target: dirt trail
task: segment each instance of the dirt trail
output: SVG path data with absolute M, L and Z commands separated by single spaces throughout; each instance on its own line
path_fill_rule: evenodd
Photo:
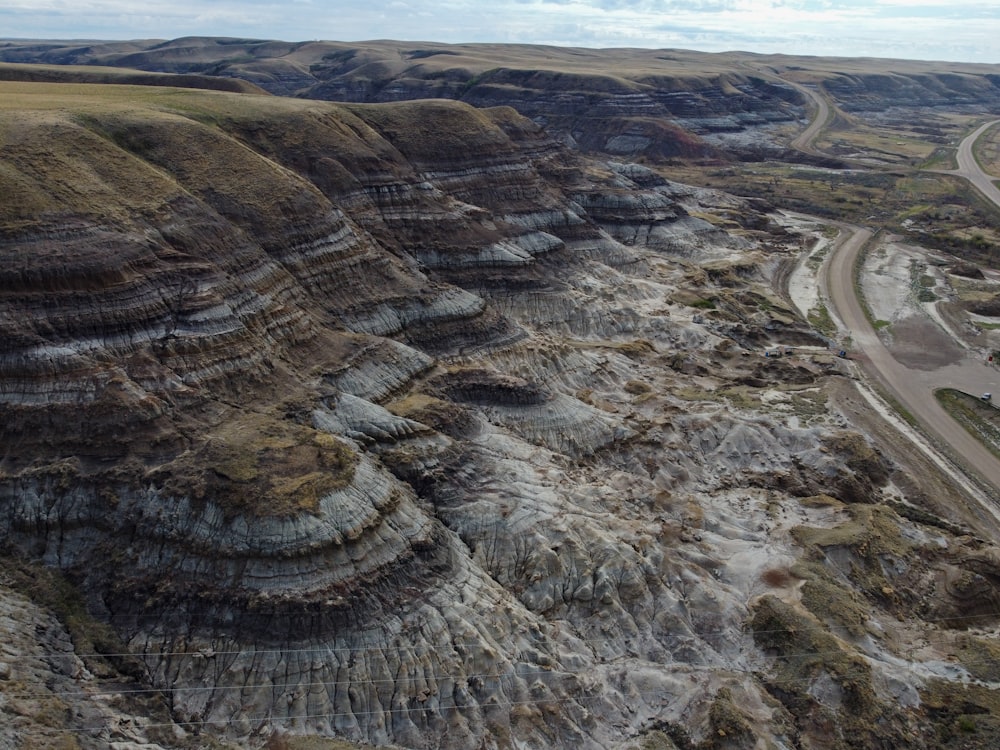
M 792 148 L 813 155 L 824 155 L 813 147 L 813 141 L 827 124 L 830 114 L 830 107 L 825 97 L 817 91 L 802 85 L 783 79 L 787 83 L 811 100 L 816 105 L 816 111 L 808 127 L 797 137 L 790 144 Z

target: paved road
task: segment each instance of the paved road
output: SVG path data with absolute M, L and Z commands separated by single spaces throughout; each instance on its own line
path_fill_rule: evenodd
M 872 235 L 869 230 L 841 224 L 844 234 L 827 267 L 827 289 L 835 309 L 852 334 L 853 349 L 864 355 L 867 371 L 939 441 L 949 446 L 964 464 L 992 486 L 992 500 L 1000 500 L 1000 461 L 951 417 L 938 403 L 933 394 L 938 388 L 949 387 L 976 395 L 991 391 L 1000 400 L 1000 370 L 986 363 L 980 354 L 969 352 L 960 362 L 930 370 L 920 370 L 905 366 L 895 360 L 866 319 L 854 287 L 853 269 L 859 252 Z M 965 177 L 988 199 L 1000 208 L 1000 194 L 991 177 L 981 170 L 972 153 L 973 144 L 986 130 L 1000 122 L 996 120 L 985 124 L 961 142 L 958 152 L 959 169 L 949 173 Z
M 957 154 L 958 169 L 946 172 L 966 178 L 989 200 L 1000 208 L 1000 191 L 994 183 L 995 177 L 990 176 L 981 169 L 973 154 L 973 146 L 977 139 L 988 129 L 998 124 L 1000 120 L 994 120 L 983 125 L 961 142 Z
M 872 236 L 869 230 L 841 224 L 843 235 L 827 266 L 827 289 L 835 309 L 852 336 L 852 351 L 863 355 L 865 369 L 911 414 L 922 424 L 926 431 L 942 443 L 951 447 L 959 459 L 993 487 L 993 499 L 1000 498 L 1000 461 L 951 417 L 939 404 L 933 394 L 937 388 L 951 387 L 975 394 L 990 390 L 1000 396 L 1000 371 L 973 355 L 968 356 L 959 363 L 928 371 L 917 370 L 899 363 L 882 343 L 865 316 L 855 290 L 853 269 L 859 252 Z

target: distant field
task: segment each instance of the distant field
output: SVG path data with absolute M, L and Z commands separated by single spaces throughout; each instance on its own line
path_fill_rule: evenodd
M 0 80 L 0 111 L 81 111 L 95 108 L 123 110 L 162 106 L 181 106 L 181 102 L 215 102 L 214 106 L 225 100 L 231 102 L 228 106 L 241 108 L 254 107 L 257 95 L 242 93 L 200 90 L 183 87 L 132 85 L 107 85 L 102 83 L 48 82 Z M 274 97 L 262 92 L 259 97 L 268 103 L 259 106 L 298 107 L 308 103 L 297 100 Z
M 84 83 L 153 86 L 168 86 L 219 90 L 243 93 L 267 93 L 262 89 L 250 82 L 239 79 L 192 74 L 178 74 L 143 71 L 124 68 L 71 65 L 57 65 L 0 63 L 0 81 L 16 81 L 36 83 Z

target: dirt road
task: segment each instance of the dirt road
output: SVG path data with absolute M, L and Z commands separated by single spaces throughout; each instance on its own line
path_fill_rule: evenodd
M 852 336 L 852 351 L 868 373 L 909 412 L 940 445 L 950 446 L 951 458 L 972 471 L 991 486 L 990 495 L 995 502 L 1000 498 L 1000 461 L 953 419 L 938 403 L 933 394 L 937 388 L 950 387 L 976 394 L 986 391 L 1000 392 L 1000 371 L 971 355 L 956 364 L 932 370 L 917 370 L 900 364 L 882 343 L 866 318 L 856 294 L 854 279 L 854 266 L 859 253 L 872 236 L 870 230 L 841 224 L 842 235 L 827 265 L 827 287 L 829 296 L 835 309 Z
M 790 143 L 791 147 L 802 152 L 815 155 L 822 155 L 812 145 L 813 141 L 827 123 L 830 113 L 830 107 L 825 97 L 817 91 L 800 84 L 784 81 L 813 101 L 816 107 L 816 111 L 808 127 Z

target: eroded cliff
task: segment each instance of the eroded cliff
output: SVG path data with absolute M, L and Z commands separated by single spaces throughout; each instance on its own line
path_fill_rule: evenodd
M 679 185 L 638 164 L 580 160 L 511 108 L 478 110 L 453 102 L 344 105 L 196 91 L 2 84 L 0 166 L 6 198 L 0 208 L 0 531 L 7 554 L 61 570 L 85 596 L 80 604 L 140 661 L 97 674 L 87 664 L 115 647 L 68 646 L 62 630 L 32 646 L 26 632 L 49 616 L 24 603 L 25 577 L 0 582 L 16 643 L 0 659 L 18 679 L 4 687 L 5 741 L 145 742 L 184 747 L 199 732 L 256 745 L 280 735 L 319 735 L 415 747 L 625 747 L 642 740 L 681 747 L 932 746 L 940 727 L 954 725 L 947 691 L 983 678 L 985 641 L 937 627 L 995 611 L 975 604 L 995 594 L 996 551 L 960 525 L 914 509 L 921 497 L 893 483 L 898 468 L 851 426 L 839 402 L 847 369 L 771 285 L 800 245 L 759 202 Z M 32 688 L 44 650 L 73 652 L 84 668 L 63 670 L 44 695 Z M 115 710 L 66 711 L 45 723 L 31 711 L 69 690 L 73 707 L 111 701 Z M 145 689 L 160 698 L 158 719 L 127 720 L 147 709 L 114 698 Z M 992 691 L 969 689 L 962 715 L 994 710 Z M 942 656 L 959 642 L 969 654 L 948 666 Z M 759 356 L 770 345 L 789 353 L 779 359 Z
M 550 135 L 573 148 L 614 157 L 657 161 L 783 158 L 800 161 L 819 157 L 788 149 L 789 132 L 799 130 L 809 115 L 812 88 L 845 112 L 890 112 L 904 120 L 921 120 L 928 107 L 995 109 L 1000 103 L 1000 79 L 995 66 L 910 60 L 829 58 L 741 53 L 709 53 L 672 49 L 588 49 L 509 44 L 455 44 L 376 41 L 354 43 L 327 41 L 288 42 L 256 39 L 188 37 L 170 40 L 87 43 L 56 41 L 7 41 L 0 50 L 0 61 L 103 66 L 107 69 L 158 71 L 190 76 L 214 76 L 225 84 L 237 79 L 278 95 L 351 102 L 394 102 L 435 98 L 461 101 L 480 107 L 509 106 L 546 128 Z

